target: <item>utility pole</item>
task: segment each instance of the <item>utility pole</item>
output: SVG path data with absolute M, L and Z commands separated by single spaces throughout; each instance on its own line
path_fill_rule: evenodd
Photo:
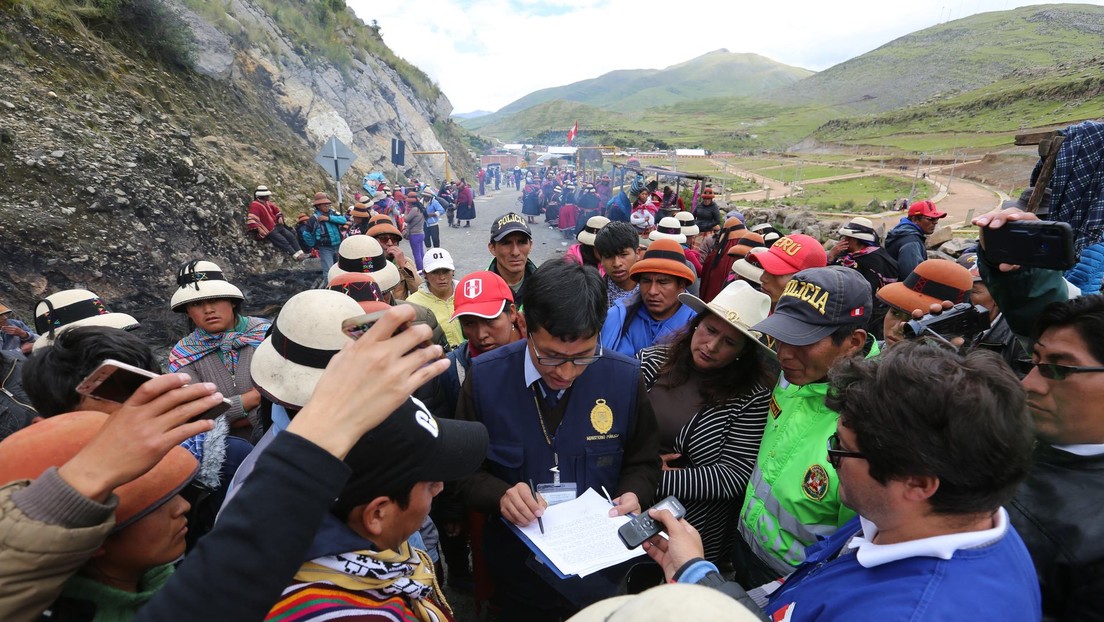
M 952 155 L 953 157 L 952 168 L 949 174 L 946 188 L 946 192 L 949 194 L 957 161 L 956 149 L 957 147 L 957 132 L 955 132 L 953 136 L 952 147 Z

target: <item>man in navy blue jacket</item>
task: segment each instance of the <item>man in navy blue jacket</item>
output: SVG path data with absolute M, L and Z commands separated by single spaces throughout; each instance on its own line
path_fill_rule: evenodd
M 827 405 L 840 413 L 837 433 L 829 438 L 826 451 L 839 476 L 840 499 L 860 514 L 829 538 L 806 548 L 806 561 L 780 586 L 775 582 L 748 592 L 772 619 L 792 622 L 869 619 L 888 620 L 946 620 L 967 618 L 1036 621 L 1041 619 L 1041 598 L 1031 558 L 1004 508 L 1031 466 L 1033 436 L 1025 394 L 1012 371 L 990 352 L 973 352 L 965 356 L 927 343 L 905 342 L 872 359 L 845 359 L 832 368 Z M 644 547 L 674 581 L 713 585 L 737 597 L 745 596 L 739 586 L 725 583 L 710 563 L 701 560 L 701 542 L 693 528 L 664 511 L 652 515 L 664 523 L 671 539 L 653 538 Z
M 491 439 L 483 469 L 461 483 L 459 490 L 468 507 L 488 514 L 484 532 L 484 549 L 502 622 L 563 619 L 594 601 L 610 596 L 626 569 L 617 567 L 580 579 L 544 579 L 526 565 L 531 553 L 501 518 L 521 527 L 537 520 L 548 503 L 567 500 L 591 488 L 601 493 L 603 487 L 614 496 L 611 515 L 622 515 L 648 507 L 657 488 L 660 472 L 658 430 L 636 359 L 603 350 L 597 339 L 607 310 L 605 284 L 595 269 L 564 261 L 547 262 L 526 279 L 523 311 L 529 336 L 474 358 L 462 390 L 456 418 L 484 423 Z M 562 498 L 535 493 L 528 484 L 554 484 L 574 483 L 574 491 Z

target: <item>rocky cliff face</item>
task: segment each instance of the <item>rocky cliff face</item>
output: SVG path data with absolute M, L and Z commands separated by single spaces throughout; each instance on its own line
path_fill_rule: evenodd
M 346 69 L 300 54 L 269 17 L 251 2 L 232 0 L 221 28 L 236 22 L 267 34 L 264 49 L 224 30 L 173 0 L 164 0 L 195 32 L 197 57 L 193 70 L 172 68 L 152 59 L 134 42 L 37 18 L 34 13 L 0 4 L 0 300 L 30 322 L 34 301 L 61 288 L 84 287 L 100 293 L 112 308 L 137 315 L 152 340 L 176 339 L 182 331 L 167 307 L 177 266 L 188 259 L 206 258 L 222 265 L 247 292 L 247 312 L 279 301 L 310 283 L 303 270 L 272 272 L 287 262 L 268 245 L 245 237 L 244 219 L 253 186 L 266 183 L 288 215 L 305 210 L 311 193 L 335 188 L 312 159 L 322 143 L 335 133 L 359 158 L 343 180 L 347 194 L 358 186 L 361 174 L 379 167 L 394 178 L 396 171 L 388 163 L 392 136 L 407 140 L 407 151 L 444 149 L 433 128 L 446 124 L 451 105 L 443 96 L 423 102 L 392 68 L 367 56 Z M 407 170 L 425 181 L 444 179 L 443 158 L 407 156 Z M 450 144 L 453 168 L 472 166 L 456 144 Z

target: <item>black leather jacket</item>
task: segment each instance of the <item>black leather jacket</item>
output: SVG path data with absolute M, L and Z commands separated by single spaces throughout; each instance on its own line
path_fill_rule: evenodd
M 1059 450 L 1040 441 L 1035 450 L 1035 465 L 1007 508 L 1012 522 L 1025 543 L 1033 559 L 1039 579 L 1042 596 L 1043 621 L 1104 621 L 1104 521 L 1100 518 L 1104 503 L 1104 455 L 1082 456 Z

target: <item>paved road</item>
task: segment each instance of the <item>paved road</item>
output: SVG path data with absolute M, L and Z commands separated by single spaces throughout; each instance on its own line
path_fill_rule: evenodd
M 492 258 L 487 248 L 490 237 L 490 227 L 495 218 L 511 211 L 520 212 L 520 204 L 516 202 L 521 192 L 504 186 L 498 192 L 493 191 L 484 196 L 476 196 L 476 220 L 472 221 L 470 228 L 451 229 L 443 218 L 441 225 L 441 246 L 450 252 L 456 265 L 457 279 L 471 272 L 485 269 Z M 574 241 L 565 239 L 557 230 L 549 229 L 540 215 L 537 225 L 533 225 L 534 245 L 529 258 L 539 265 L 552 258 L 560 257 Z M 410 252 L 409 242 L 403 241 L 403 252 Z

